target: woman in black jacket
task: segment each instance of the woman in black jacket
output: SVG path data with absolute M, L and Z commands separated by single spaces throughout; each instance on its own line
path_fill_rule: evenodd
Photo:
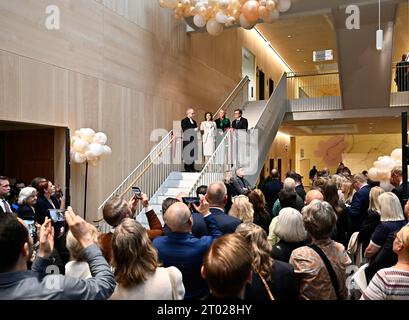
M 288 300 L 298 300 L 298 290 L 294 270 L 290 264 L 273 260 L 270 255 L 271 247 L 267 240 L 267 235 L 261 227 L 252 223 L 243 223 L 237 227 L 236 232 L 243 236 L 250 246 L 253 257 L 253 272 L 252 283 L 247 285 L 245 293 L 245 300 Z

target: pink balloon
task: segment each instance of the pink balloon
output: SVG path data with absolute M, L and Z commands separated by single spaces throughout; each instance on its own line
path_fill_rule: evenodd
M 254 0 L 250 0 L 246 2 L 245 2 L 242 7 L 242 12 L 245 17 L 248 21 L 253 22 L 257 21 L 259 17 L 259 12 L 258 10 L 259 6 L 259 2 Z

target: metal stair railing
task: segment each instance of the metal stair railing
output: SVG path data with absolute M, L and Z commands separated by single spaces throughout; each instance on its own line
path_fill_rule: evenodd
M 208 186 L 210 184 L 217 181 L 224 181 L 226 173 L 230 171 L 232 166 L 235 162 L 235 157 L 233 149 L 233 132 L 235 132 L 231 129 L 225 132 L 223 139 L 220 142 L 214 153 L 204 167 L 192 188 L 189 193 L 190 196 L 196 196 L 196 190 L 199 186 L 204 185 Z
M 218 110 L 214 114 L 214 120 L 219 119 L 219 111 L 224 110 L 226 114 L 226 117 L 232 121 L 234 118 L 234 110 L 240 107 L 243 107 L 248 100 L 248 87 L 250 80 L 248 76 L 245 76 L 237 85 L 226 99 Z
M 110 230 L 110 226 L 103 220 L 102 213 L 103 208 L 107 202 L 117 195 L 121 196 L 125 199 L 131 199 L 133 194 L 131 188 L 134 186 L 138 186 L 150 199 L 153 195 L 166 179 L 172 171 L 181 171 L 183 167 L 181 159 L 181 143 L 180 139 L 170 131 L 151 151 L 148 155 L 128 176 L 102 203 L 98 208 L 98 216 L 100 219 L 93 222 L 97 225 L 100 232 L 106 232 Z M 138 205 L 137 212 L 142 210 L 140 202 Z

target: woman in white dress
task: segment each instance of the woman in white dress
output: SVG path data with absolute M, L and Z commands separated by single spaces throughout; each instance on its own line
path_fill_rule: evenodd
M 200 129 L 202 133 L 203 149 L 203 154 L 205 158 L 205 163 L 207 163 L 210 157 L 214 153 L 215 149 L 215 141 L 217 132 L 217 128 L 216 124 L 213 120 L 213 116 L 210 112 L 206 112 L 205 115 L 205 121 L 202 122 L 201 125 Z

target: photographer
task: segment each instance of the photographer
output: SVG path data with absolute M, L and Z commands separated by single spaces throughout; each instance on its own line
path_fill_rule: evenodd
M 136 214 L 137 206 L 139 200 L 135 194 L 129 202 L 127 202 L 120 196 L 115 196 L 104 205 L 103 212 L 103 216 L 105 220 L 113 229 L 109 233 L 101 234 L 98 238 L 99 244 L 106 260 L 110 263 L 112 256 L 112 238 L 114 230 L 125 218 L 134 218 Z M 149 200 L 146 194 L 141 193 L 141 201 L 147 217 L 150 229 L 146 231 L 151 241 L 152 240 L 159 236 L 163 235 L 163 230 L 162 225 L 156 214 L 149 204 Z

